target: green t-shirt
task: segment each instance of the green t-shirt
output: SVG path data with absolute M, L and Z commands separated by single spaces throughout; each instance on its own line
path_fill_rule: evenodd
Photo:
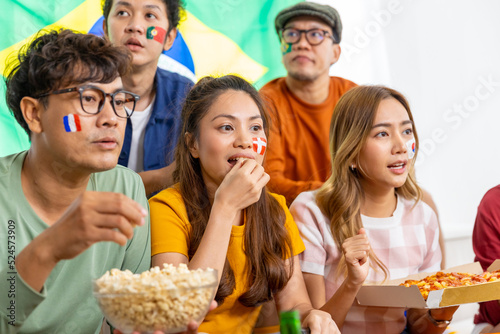
M 13 333 L 99 333 L 103 316 L 92 293 L 92 280 L 99 277 L 112 268 L 128 269 L 134 272 L 141 272 L 150 269 L 150 234 L 149 215 L 144 226 L 135 228 L 133 238 L 123 247 L 115 243 L 109 242 L 96 243 L 74 259 L 59 262 L 50 275 L 40 293 L 35 291 L 25 284 L 16 272 L 14 257 L 32 240 L 49 226 L 38 217 L 27 201 L 21 187 L 21 169 L 27 152 L 20 153 L 0 158 L 0 334 Z M 123 193 L 140 204 L 145 208 L 149 208 L 140 176 L 126 168 L 118 166 L 111 170 L 91 175 L 87 190 Z

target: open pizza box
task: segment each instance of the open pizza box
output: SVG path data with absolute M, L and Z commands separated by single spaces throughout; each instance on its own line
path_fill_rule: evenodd
M 392 280 L 376 284 L 366 284 L 362 286 L 356 297 L 359 304 L 366 306 L 401 307 L 406 308 L 437 308 L 456 305 L 494 300 L 500 300 L 500 280 L 494 282 L 490 282 L 469 286 L 449 288 L 434 291 L 430 291 L 426 302 L 422 296 L 417 286 L 404 287 L 398 285 L 409 279 L 415 280 L 419 280 L 436 273 L 419 273 L 402 279 Z M 457 272 L 477 274 L 484 273 L 479 262 L 469 264 L 463 265 L 443 270 L 443 272 Z M 500 269 L 500 259 L 497 259 L 487 270 L 491 272 Z

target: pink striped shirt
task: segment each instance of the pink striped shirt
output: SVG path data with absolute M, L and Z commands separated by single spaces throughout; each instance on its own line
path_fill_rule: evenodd
M 389 269 L 390 279 L 402 278 L 420 272 L 432 272 L 440 269 L 441 255 L 439 244 L 439 231 L 437 218 L 434 212 L 427 204 L 420 202 L 412 209 L 414 202 L 398 196 L 397 207 L 392 216 L 387 218 L 373 218 L 362 215 L 362 221 L 370 241 L 371 247 L 379 258 Z M 317 205 L 315 199 L 316 191 L 308 191 L 300 194 L 292 204 L 290 210 L 298 226 L 306 248 L 304 252 L 299 255 L 302 271 L 324 276 L 326 293 L 326 300 L 332 297 L 343 281 L 343 277 L 335 277 L 336 269 L 340 259 L 341 253 L 333 238 L 330 227 L 330 220 L 321 211 Z M 343 328 L 341 333 L 368 333 L 372 334 L 383 333 L 400 333 L 404 330 L 406 323 L 403 309 L 397 308 L 367 307 L 357 306 L 355 301 L 346 318 Z M 370 268 L 366 282 L 382 281 L 384 277 L 382 271 L 376 271 Z

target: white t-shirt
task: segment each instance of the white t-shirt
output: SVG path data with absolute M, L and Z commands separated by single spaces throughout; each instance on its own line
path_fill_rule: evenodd
M 414 207 L 415 202 L 398 196 L 396 209 L 391 217 L 383 218 L 374 218 L 361 215 L 362 222 L 370 242 L 371 247 L 379 259 L 387 266 L 390 275 L 389 279 L 396 279 L 420 272 L 432 272 L 440 269 L 441 255 L 439 244 L 439 232 L 437 216 L 429 206 L 421 201 Z M 324 276 L 326 300 L 330 299 L 340 286 L 345 278 L 336 276 L 336 271 L 342 254 L 334 240 L 330 227 L 330 219 L 323 214 L 315 201 L 316 191 L 308 191 L 300 194 L 292 204 L 290 210 L 300 230 L 306 249 L 303 253 L 299 254 L 301 271 Z M 368 333 L 372 334 L 383 333 L 401 333 L 405 327 L 406 321 L 403 308 L 365 307 L 353 305 L 348 313 L 341 333 Z M 384 277 L 382 271 L 376 271 L 370 268 L 366 282 L 382 281 Z
M 127 167 L 137 172 L 142 172 L 144 168 L 144 139 L 146 127 L 151 115 L 153 103 L 154 105 L 154 97 L 150 104 L 144 111 L 139 111 L 135 110 L 131 117 L 132 127 L 132 137 L 129 158 L 128 165 Z

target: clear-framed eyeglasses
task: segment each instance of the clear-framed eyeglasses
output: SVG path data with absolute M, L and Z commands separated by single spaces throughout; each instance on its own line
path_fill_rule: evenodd
M 135 109 L 136 103 L 140 98 L 138 95 L 124 90 L 119 90 L 113 93 L 107 93 L 97 87 L 90 85 L 82 86 L 58 90 L 42 94 L 36 97 L 39 98 L 54 94 L 61 94 L 73 92 L 79 92 L 81 107 L 85 113 L 95 115 L 102 111 L 107 95 L 110 98 L 112 107 L 116 115 L 121 118 L 129 118 Z
M 281 31 L 281 37 L 284 42 L 290 44 L 294 44 L 299 42 L 301 38 L 302 34 L 305 34 L 306 39 L 309 44 L 313 46 L 321 44 L 325 39 L 325 37 L 331 38 L 335 44 L 336 40 L 328 31 L 316 28 L 307 30 L 301 30 L 293 28 L 286 28 Z

